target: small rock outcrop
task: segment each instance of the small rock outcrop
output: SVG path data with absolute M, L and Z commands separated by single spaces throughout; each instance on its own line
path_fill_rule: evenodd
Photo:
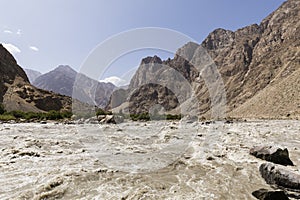
M 282 166 L 271 163 L 263 163 L 259 168 L 260 173 L 267 183 L 271 185 L 275 185 L 281 188 L 291 189 L 296 190 L 300 190 L 300 174 L 298 174 Z
M 290 160 L 289 155 L 288 149 L 283 149 L 271 146 L 258 146 L 256 147 L 252 147 L 254 148 L 250 149 L 250 154 L 256 157 L 267 161 L 286 166 L 289 165 L 293 166 L 294 165 L 292 161 Z
M 125 120 L 124 119 L 122 116 L 112 115 L 107 115 L 103 118 L 101 118 L 100 123 L 109 124 L 114 124 L 121 123 Z
M 167 88 L 157 84 L 148 83 L 150 84 L 143 85 L 131 94 L 129 101 L 129 110 L 131 114 L 147 113 L 152 107 L 158 104 L 163 106 L 164 109 L 168 111 L 173 109 L 177 107 L 179 104 L 178 100 L 172 91 Z
M 270 191 L 266 189 L 260 189 L 255 191 L 251 194 L 255 197 L 260 200 L 289 200 L 288 196 L 284 193 L 284 191 L 277 190 L 275 191 Z

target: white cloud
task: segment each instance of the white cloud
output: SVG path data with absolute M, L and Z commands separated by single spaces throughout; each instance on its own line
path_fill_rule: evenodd
M 18 53 L 21 53 L 21 50 L 16 46 L 12 44 L 8 43 L 3 43 L 3 45 L 10 53 L 14 55 Z
M 123 86 L 128 84 L 128 81 L 127 81 L 116 76 L 110 76 L 112 77 L 108 77 L 103 80 L 100 80 L 100 82 L 103 82 L 108 83 L 108 82 L 112 83 L 116 86 L 118 87 Z
M 29 46 L 29 49 L 35 51 L 39 51 L 39 49 L 35 46 Z
M 16 33 L 18 35 L 22 35 L 21 29 L 18 29 Z
M 9 30 L 4 30 L 3 32 L 8 34 L 12 34 L 13 32 Z
M 20 29 L 19 28 L 16 32 L 6 28 L 6 29 L 3 30 L 3 33 L 8 34 L 15 34 L 19 36 L 23 35 L 22 34 L 22 30 Z

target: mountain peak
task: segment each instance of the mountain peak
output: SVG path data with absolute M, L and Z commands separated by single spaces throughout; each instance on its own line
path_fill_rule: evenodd
M 189 42 L 183 46 L 176 51 L 176 56 L 182 57 L 183 58 L 189 61 L 191 60 L 196 50 L 199 46 L 200 45 L 194 42 Z
M 58 67 L 53 70 L 54 71 L 60 71 L 73 73 L 77 73 L 75 70 L 68 65 L 59 65 Z
M 78 73 L 68 65 L 59 65 L 58 67 L 51 71 L 38 77 L 33 83 L 33 85 L 41 89 L 53 91 L 59 94 L 65 95 L 71 97 L 75 95 L 75 98 L 81 101 L 87 103 L 92 104 L 94 103 L 91 94 L 95 94 L 96 99 L 95 100 L 98 106 L 105 107 L 107 103 L 109 97 L 115 87 L 113 84 L 101 83 L 88 77 L 84 74 Z M 76 88 L 76 92 L 74 92 L 74 88 Z
M 155 54 L 152 58 L 152 56 L 148 56 L 148 57 L 142 59 L 141 64 L 141 65 L 146 64 L 155 63 L 162 64 L 162 62 L 161 58 L 156 55 Z

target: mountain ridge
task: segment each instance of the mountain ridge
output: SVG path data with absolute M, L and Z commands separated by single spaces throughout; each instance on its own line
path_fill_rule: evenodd
M 201 44 L 201 45 L 191 42 L 178 49 L 174 58 L 163 61 L 158 57 L 149 57 L 142 60 L 139 68 L 130 83 L 129 88 L 126 94 L 131 95 L 131 90 L 138 91 L 140 86 L 139 96 L 135 94 L 136 99 L 129 97 L 124 98 L 131 106 L 130 110 L 142 112 L 148 112 L 154 104 L 153 98 L 147 99 L 147 96 L 153 94 L 153 88 L 149 88 L 148 92 L 143 85 L 150 81 L 159 82 L 163 85 L 167 82 L 172 82 L 172 77 L 167 77 L 166 81 L 161 78 L 163 73 L 162 66 L 174 69 L 182 75 L 193 86 L 197 100 L 192 104 L 186 106 L 189 107 L 197 108 L 197 115 L 211 118 L 212 101 L 218 100 L 220 104 L 220 99 L 212 99 L 209 88 L 204 77 L 207 75 L 212 78 L 221 76 L 226 94 L 226 113 L 228 114 L 244 104 L 258 93 L 268 86 L 279 87 L 279 83 L 293 74 L 299 67 L 299 59 L 297 55 L 300 44 L 299 28 L 300 10 L 300 1 L 288 0 L 282 4 L 279 8 L 266 17 L 260 24 L 254 24 L 232 31 L 219 28 L 211 32 Z M 180 82 L 173 82 L 183 88 L 177 90 L 180 94 L 176 97 L 186 96 L 184 92 L 186 88 L 180 86 Z M 215 74 L 212 70 L 215 66 L 219 74 Z M 300 86 L 290 82 L 292 88 Z M 287 114 L 275 115 L 279 117 L 283 117 Z M 263 117 L 258 111 L 257 117 Z M 169 95 L 164 98 L 174 98 Z M 239 117 L 247 117 L 246 112 L 245 115 Z M 209 57 L 206 62 L 205 57 Z M 209 63 L 210 59 L 214 63 Z M 143 109 L 138 105 L 143 105 Z M 251 106 L 246 109 L 251 110 Z M 157 96 L 161 96 L 159 92 Z M 298 101 L 295 97 L 294 101 Z
M 38 88 L 55 92 L 59 94 L 65 95 L 70 97 L 74 97 L 83 102 L 93 105 L 96 103 L 98 107 L 105 107 L 108 101 L 111 94 L 116 87 L 111 83 L 106 83 L 97 81 L 90 78 L 83 74 L 76 72 L 74 69 L 67 65 L 59 65 L 58 67 L 38 77 L 33 83 L 34 86 Z M 73 88 L 76 87 L 76 90 Z

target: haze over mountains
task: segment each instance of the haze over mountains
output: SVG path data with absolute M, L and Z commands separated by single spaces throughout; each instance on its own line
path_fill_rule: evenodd
M 78 73 L 71 68 L 71 67 L 63 65 L 59 66 L 53 70 L 36 78 L 32 83 L 35 86 L 39 88 L 51 91 L 68 96 L 72 97 L 73 85 L 77 74 Z
M 36 80 L 35 79 L 42 75 L 42 73 L 38 71 L 30 69 L 23 69 L 25 72 L 31 84 L 32 83 Z
M 81 101 L 93 105 L 95 104 L 100 107 L 104 107 L 107 105 L 109 98 L 115 87 L 112 83 L 99 82 L 88 77 L 82 74 L 78 73 L 68 65 L 61 65 L 49 72 L 36 77 L 32 83 L 35 87 L 71 97 L 72 97 L 74 85 L 76 80 L 77 89 L 80 88 L 81 91 L 77 90 L 76 98 Z M 31 71 L 27 71 L 27 76 L 34 76 Z M 93 102 L 93 97 L 91 96 L 95 96 L 95 102 Z

